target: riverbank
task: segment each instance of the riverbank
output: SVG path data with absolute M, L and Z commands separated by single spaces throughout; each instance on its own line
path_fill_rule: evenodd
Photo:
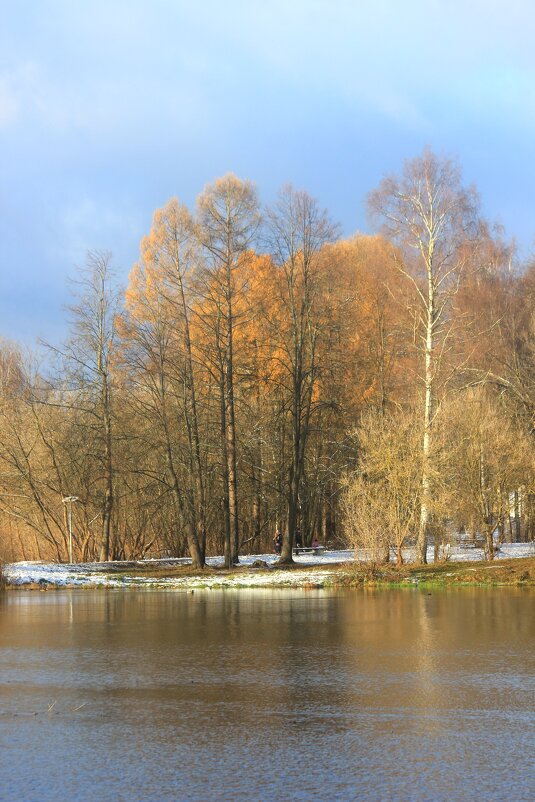
M 334 551 L 315 557 L 300 555 L 292 566 L 278 566 L 275 555 L 252 555 L 241 558 L 240 565 L 231 570 L 224 569 L 221 558 L 210 558 L 205 569 L 201 571 L 192 568 L 187 559 L 148 560 L 144 561 L 75 564 L 71 565 L 34 562 L 13 563 L 5 566 L 5 577 L 8 589 L 19 588 L 44 590 L 69 587 L 155 588 L 191 591 L 196 589 L 227 588 L 270 588 L 291 587 L 308 589 L 334 587 L 381 586 L 451 586 L 470 585 L 493 586 L 535 586 L 535 558 L 532 544 L 508 544 L 502 547 L 499 558 L 489 562 L 477 558 L 481 556 L 473 549 L 469 554 L 461 553 L 447 562 L 427 565 L 406 564 L 400 567 L 390 564 L 377 567 L 365 562 L 356 561 L 351 551 Z
M 535 586 L 535 557 L 524 557 L 496 560 L 491 562 L 485 561 L 423 565 L 406 565 L 398 568 L 394 566 L 386 566 L 368 570 L 360 569 L 357 573 L 357 581 L 363 584 L 392 586 L 415 585 L 429 587 L 475 586 Z

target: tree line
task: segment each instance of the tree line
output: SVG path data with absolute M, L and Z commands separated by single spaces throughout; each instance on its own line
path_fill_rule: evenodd
M 371 191 L 367 202 L 378 233 L 342 239 L 330 217 L 308 193 L 285 186 L 272 206 L 262 209 L 254 185 L 229 174 L 205 187 L 192 211 L 174 198 L 156 212 L 124 291 L 118 285 L 110 253 L 92 251 L 73 281 L 69 336 L 63 345 L 47 345 L 44 364 L 7 339 L 0 346 L 0 556 L 6 559 L 68 559 L 70 546 L 75 560 L 131 559 L 152 555 L 191 556 L 194 566 L 203 567 L 207 554 L 223 554 L 230 568 L 241 554 L 269 551 L 275 529 L 282 531 L 281 563 L 291 563 L 296 530 L 306 539 L 356 547 L 373 559 L 403 558 L 410 545 L 425 562 L 430 541 L 437 557 L 453 531 L 481 538 L 491 559 L 498 539 L 532 540 L 535 526 L 533 464 L 535 265 L 517 265 L 514 244 L 482 218 L 477 191 L 464 185 L 457 164 L 428 150 Z

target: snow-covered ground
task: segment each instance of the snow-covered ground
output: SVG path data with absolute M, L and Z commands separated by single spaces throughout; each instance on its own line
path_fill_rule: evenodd
M 354 551 L 327 551 L 320 555 L 301 555 L 294 557 L 296 563 L 302 565 L 302 570 L 296 569 L 289 571 L 270 570 L 278 558 L 273 554 L 240 556 L 240 563 L 243 567 L 250 566 L 250 571 L 231 572 L 214 575 L 205 575 L 163 578 L 121 575 L 121 567 L 130 572 L 137 565 L 141 566 L 149 564 L 160 567 L 170 567 L 189 563 L 189 559 L 177 559 L 155 560 L 133 563 L 89 563 L 73 565 L 37 562 L 20 562 L 4 565 L 4 573 L 9 584 L 18 585 L 35 584 L 63 586 L 151 587 L 184 589 L 222 587 L 268 587 L 322 585 L 329 579 L 334 564 L 355 562 Z M 535 545 L 531 543 L 502 544 L 495 559 L 535 556 Z M 464 549 L 453 547 L 449 559 L 453 561 L 483 560 L 485 555 L 481 549 Z M 223 557 L 207 558 L 208 566 L 223 566 Z M 433 561 L 433 548 L 428 549 L 428 561 Z M 255 561 L 262 561 L 265 565 L 253 567 Z M 318 570 L 318 566 L 323 566 L 325 571 Z M 111 567 L 114 572 L 109 573 Z

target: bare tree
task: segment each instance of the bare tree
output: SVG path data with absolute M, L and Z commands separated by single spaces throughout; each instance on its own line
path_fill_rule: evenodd
M 198 261 L 198 245 L 194 235 L 191 216 L 186 208 L 175 199 L 156 212 L 150 234 L 142 240 L 140 261 L 131 272 L 126 304 L 126 312 L 119 324 L 123 347 L 121 357 L 130 377 L 135 381 L 136 391 L 129 403 L 135 410 L 138 421 L 145 419 L 149 428 L 156 423 L 157 436 L 149 436 L 151 449 L 156 449 L 160 438 L 167 471 L 166 482 L 174 502 L 177 520 L 185 529 L 188 549 L 195 567 L 204 567 L 206 543 L 206 498 L 198 404 L 197 383 L 192 341 L 189 281 Z
M 533 443 L 528 429 L 516 420 L 504 402 L 505 396 L 496 395 L 492 387 L 480 386 L 464 390 L 447 402 L 441 410 L 443 447 L 447 452 L 448 513 L 459 528 L 467 526 L 475 537 L 478 533 L 484 537 L 486 557 L 492 561 L 495 552 L 494 533 L 504 528 L 505 519 L 508 523 L 512 511 L 516 514 L 517 495 L 519 487 L 529 493 L 535 480 Z
M 90 427 L 94 435 L 98 461 L 100 465 L 103 488 L 101 506 L 101 533 L 99 555 L 100 560 L 109 560 L 113 553 L 112 526 L 114 502 L 113 424 L 113 402 L 112 357 L 115 340 L 115 318 L 119 308 L 120 298 L 111 263 L 111 253 L 106 251 L 88 251 L 86 264 L 73 282 L 75 301 L 69 308 L 71 315 L 71 338 L 63 348 L 53 350 L 64 360 L 67 384 L 71 389 L 70 398 L 64 397 L 66 406 L 81 406 L 91 421 Z
M 430 480 L 432 443 L 435 418 L 437 410 L 437 388 L 442 360 L 452 331 L 448 315 L 452 298 L 458 290 L 463 272 L 469 256 L 467 244 L 475 239 L 478 230 L 477 219 L 478 200 L 474 189 L 466 189 L 462 186 L 459 168 L 451 160 L 438 157 L 430 151 L 425 151 L 422 156 L 406 162 L 400 177 L 386 177 L 369 197 L 369 205 L 373 214 L 383 222 L 385 232 L 403 255 L 403 262 L 398 257 L 398 268 L 412 285 L 416 300 L 416 329 L 422 364 L 421 379 L 423 386 L 422 416 L 423 420 L 421 498 L 418 540 L 418 553 L 422 562 L 426 562 L 427 538 L 430 521 L 431 484 Z
M 197 202 L 197 235 L 205 250 L 210 270 L 209 282 L 211 295 L 214 299 L 214 281 L 218 291 L 215 298 L 217 312 L 213 327 L 216 335 L 217 349 L 220 354 L 221 431 L 224 495 L 225 541 L 225 566 L 230 567 L 238 561 L 239 533 L 237 459 L 234 359 L 234 338 L 236 322 L 236 297 L 240 294 L 239 268 L 244 262 L 253 243 L 260 221 L 257 193 L 251 182 L 239 180 L 234 174 L 228 174 L 204 188 Z
M 291 563 L 295 533 L 297 523 L 314 391 L 319 375 L 317 349 L 321 326 L 320 318 L 314 314 L 317 299 L 319 254 L 323 245 L 336 237 L 337 230 L 326 213 L 310 195 L 287 186 L 281 191 L 278 201 L 267 213 L 267 233 L 273 259 L 281 272 L 281 300 L 287 317 L 288 337 L 284 347 L 287 358 L 287 379 L 290 392 L 291 455 L 288 473 L 287 528 L 284 532 L 280 563 Z
M 343 497 L 343 518 L 346 537 L 357 553 L 374 562 L 388 561 L 390 549 L 394 547 L 398 565 L 403 562 L 403 549 L 418 529 L 419 498 L 421 490 L 421 423 L 411 410 L 389 412 L 379 409 L 368 411 L 363 417 L 360 425 L 355 433 L 356 447 L 359 454 L 357 472 L 346 479 Z

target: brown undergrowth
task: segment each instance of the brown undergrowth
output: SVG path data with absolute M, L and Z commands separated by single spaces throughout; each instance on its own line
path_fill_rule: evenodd
M 451 562 L 426 565 L 417 565 L 411 564 L 399 566 L 391 565 L 373 566 L 357 564 L 346 570 L 348 578 L 352 572 L 354 581 L 359 584 L 398 585 L 418 584 L 451 586 L 462 585 L 535 585 L 535 557 L 527 557 L 504 560 L 455 563 Z

